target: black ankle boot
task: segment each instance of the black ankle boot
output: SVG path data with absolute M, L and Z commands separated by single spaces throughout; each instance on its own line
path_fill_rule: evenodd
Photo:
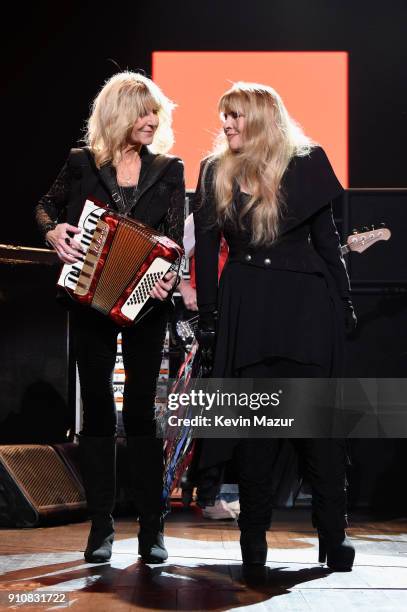
M 88 513 L 92 521 L 92 524 L 84 556 L 87 562 L 98 563 L 106 562 L 111 558 L 114 535 L 114 526 L 112 514 L 115 498 L 116 466 L 116 436 L 99 437 L 79 435 L 79 452 L 82 477 L 87 501 Z
M 328 567 L 334 571 L 351 571 L 355 556 L 355 550 L 349 539 L 346 536 L 345 532 L 335 532 L 331 534 L 324 534 L 318 531 L 319 543 L 319 556 L 318 560 L 321 564 L 326 562 Z
M 163 563 L 168 557 L 168 553 L 165 547 L 163 534 L 164 526 L 164 521 L 162 516 L 157 516 L 151 515 L 147 517 L 145 516 L 139 516 L 140 528 L 138 536 L 139 547 L 138 550 L 139 554 L 144 562 L 149 563 Z
M 254 531 L 241 531 L 240 542 L 242 557 L 243 565 L 265 565 L 267 558 L 267 553 L 268 549 L 266 535 L 266 531 L 264 530 Z
M 99 522 L 92 522 L 91 530 L 89 535 L 86 549 L 84 555 L 86 561 L 93 563 L 102 563 L 107 561 L 111 558 L 112 552 L 112 546 L 114 538 L 114 533 L 113 520 L 111 517 L 105 521 Z
M 163 532 L 166 510 L 163 500 L 163 472 L 164 468 L 163 441 L 152 436 L 128 436 L 127 443 L 129 458 L 134 470 L 132 476 L 133 492 L 135 503 L 135 507 L 139 520 L 140 528 L 138 537 L 139 543 L 139 553 L 145 563 L 161 563 L 169 557 L 164 544 Z

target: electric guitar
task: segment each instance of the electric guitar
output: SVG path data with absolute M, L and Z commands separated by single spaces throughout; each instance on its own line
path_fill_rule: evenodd
M 355 251 L 359 253 L 363 252 L 379 241 L 383 240 L 387 241 L 391 236 L 391 231 L 382 224 L 381 227 L 376 229 L 373 225 L 369 231 L 367 228 L 362 228 L 368 231 L 359 232 L 353 229 L 353 233 L 348 237 L 345 245 L 341 246 L 341 251 L 342 255 L 347 254 L 352 251 Z

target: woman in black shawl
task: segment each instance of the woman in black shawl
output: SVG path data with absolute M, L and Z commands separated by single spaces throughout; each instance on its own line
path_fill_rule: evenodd
M 325 378 L 341 375 L 345 330 L 356 322 L 350 297 L 348 276 L 340 251 L 339 238 L 333 220 L 331 203 L 343 190 L 323 149 L 311 142 L 289 116 L 278 94 L 268 86 L 238 82 L 222 96 L 219 106 L 223 123 L 220 145 L 214 154 L 202 162 L 195 203 L 196 269 L 200 340 L 208 349 L 217 335 L 212 377 L 273 378 Z M 271 475 L 278 440 L 257 438 L 240 440 L 205 440 L 200 467 L 207 467 L 229 460 L 234 450 L 239 469 L 241 549 L 244 564 L 264 564 L 267 556 L 266 531 L 272 519 Z M 313 521 L 318 530 L 321 560 L 334 570 L 351 570 L 354 558 L 354 549 L 346 537 L 345 440 L 321 438 L 300 440 L 305 469 L 313 489 Z M 228 242 L 229 258 L 218 288 L 217 267 L 220 237 L 222 232 Z

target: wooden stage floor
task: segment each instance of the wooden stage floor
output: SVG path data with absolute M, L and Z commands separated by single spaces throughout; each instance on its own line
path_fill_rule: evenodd
M 145 565 L 137 559 L 136 522 L 129 519 L 116 519 L 117 536 L 111 561 L 105 564 L 88 564 L 82 559 L 89 523 L 30 529 L 0 529 L 0 560 L 0 609 L 59 610 L 55 603 L 35 605 L 26 603 L 8 604 L 8 593 L 38 593 L 63 592 L 70 610 L 91 612 L 120 612 L 142 610 L 226 611 L 247 609 L 253 612 L 266 610 L 344 612 L 351 610 L 388 611 L 407 610 L 407 519 L 373 521 L 354 516 L 349 533 L 357 550 L 356 563 L 351 573 L 332 573 L 317 564 L 317 539 L 310 523 L 308 510 L 298 509 L 277 512 L 273 527 L 268 533 L 269 552 L 267 566 L 261 576 L 245 576 L 240 563 L 239 532 L 234 522 L 203 519 L 197 508 L 185 509 L 176 503 L 166 525 L 166 542 L 170 555 L 169 560 L 163 565 Z

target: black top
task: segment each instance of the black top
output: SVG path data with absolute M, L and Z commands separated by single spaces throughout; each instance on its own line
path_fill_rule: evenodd
M 238 369 L 272 356 L 277 356 L 320 365 L 328 375 L 339 373 L 344 333 L 344 317 L 341 299 L 349 296 L 349 282 L 341 252 L 339 238 L 332 216 L 331 200 L 339 196 L 343 191 L 323 150 L 318 146 L 307 157 L 296 157 L 291 161 L 282 182 L 285 204 L 279 238 L 268 246 L 253 247 L 250 243 L 249 221 L 240 229 L 230 222 L 221 229 L 216 223 L 216 209 L 212 181 L 216 161 L 210 158 L 202 164 L 194 209 L 196 244 L 195 252 L 198 305 L 201 313 L 219 309 L 218 337 L 213 376 L 233 376 Z M 220 239 L 222 229 L 229 247 L 229 260 L 223 271 L 218 292 L 217 267 Z M 237 189 L 235 196 L 236 210 L 242 203 L 242 196 Z M 202 190 L 202 176 L 206 182 Z

